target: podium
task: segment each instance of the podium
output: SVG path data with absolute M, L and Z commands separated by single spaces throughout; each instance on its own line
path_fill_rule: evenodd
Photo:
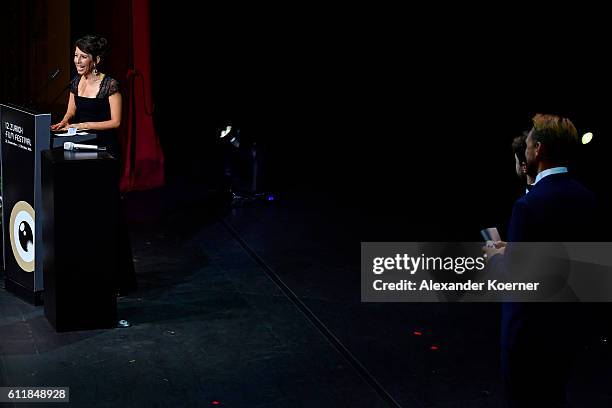
M 41 213 L 40 154 L 50 146 L 50 132 L 51 118 L 50 114 L 39 114 L 16 106 L 0 104 L 0 146 L 2 163 L 2 199 L 3 255 L 6 280 L 6 289 L 33 304 L 41 304 L 43 287 L 42 264 L 42 224 L 36 220 Z
M 44 257 L 44 311 L 48 320 L 57 331 L 111 328 L 116 326 L 116 278 L 118 258 L 119 182 L 119 165 L 117 160 L 107 152 L 77 152 L 54 149 L 42 152 L 42 190 Z
M 35 305 L 42 304 L 43 278 L 43 263 L 42 258 L 43 242 L 41 217 L 42 213 L 41 194 L 41 151 L 63 144 L 64 141 L 87 142 L 97 139 L 95 134 L 53 138 L 50 132 L 51 118 L 50 114 L 41 114 L 18 106 L 7 104 L 0 104 L 0 150 L 2 182 L 2 201 L 3 265 L 6 279 L 5 286 L 8 291 Z

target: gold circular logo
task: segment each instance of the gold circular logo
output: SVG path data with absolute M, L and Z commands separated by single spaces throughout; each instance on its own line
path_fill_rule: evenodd
M 14 257 L 18 265 L 26 272 L 33 272 L 35 267 L 35 259 L 34 255 L 35 241 L 35 214 L 34 210 L 30 204 L 24 201 L 20 201 L 16 203 L 11 212 L 9 228 L 11 245 Z

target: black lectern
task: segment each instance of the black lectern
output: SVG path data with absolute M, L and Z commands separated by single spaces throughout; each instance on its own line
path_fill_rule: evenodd
M 88 134 L 65 137 L 51 137 L 50 131 L 51 117 L 49 113 L 41 114 L 22 107 L 8 104 L 0 104 L 0 141 L 2 181 L 3 253 L 3 260 L 6 278 L 6 289 L 35 305 L 42 304 L 43 279 L 42 250 L 43 246 L 42 231 L 42 224 L 36 220 L 41 217 L 41 152 L 52 147 L 63 146 L 63 142 L 68 141 L 81 143 L 95 141 L 96 134 Z
M 6 289 L 35 304 L 40 304 L 43 286 L 42 259 L 39 255 L 42 249 L 42 230 L 40 222 L 35 222 L 41 213 L 40 168 L 40 152 L 50 146 L 50 114 L 40 114 L 16 106 L 0 104 L 2 176 L 2 193 L 3 205 L 2 209 L 4 242 L 4 264 L 6 279 Z
M 107 152 L 75 152 L 54 149 L 42 152 L 42 186 L 44 259 L 44 314 L 57 331 L 106 328 L 115 327 L 117 322 L 115 276 L 117 268 L 117 248 L 119 197 L 119 162 Z

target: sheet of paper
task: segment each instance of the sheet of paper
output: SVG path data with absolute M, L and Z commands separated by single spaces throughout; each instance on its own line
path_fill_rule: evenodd
M 74 134 L 70 135 L 72 134 L 64 133 L 56 133 L 55 135 L 56 137 L 69 136 L 74 136 Z M 91 134 L 87 132 L 81 131 L 82 132 L 77 132 L 76 135 L 86 135 Z

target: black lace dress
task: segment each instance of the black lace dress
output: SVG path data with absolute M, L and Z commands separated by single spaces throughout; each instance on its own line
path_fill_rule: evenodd
M 118 81 L 106 75 L 101 79 L 99 91 L 95 98 L 78 96 L 78 86 L 81 78 L 78 74 L 72 81 L 70 90 L 74 96 L 76 108 L 75 118 L 71 119 L 73 123 L 94 122 L 106 121 L 111 119 L 109 96 L 119 91 Z M 121 206 L 118 237 L 118 264 L 116 274 L 116 284 L 118 293 L 125 294 L 135 291 L 137 286 L 127 223 L 123 213 L 123 200 L 121 200 Z M 97 144 L 106 147 L 115 157 L 121 161 L 120 151 L 117 134 L 114 130 L 94 131 L 97 135 Z
M 106 121 L 111 119 L 111 113 L 109 100 L 109 96 L 119 91 L 119 86 L 118 81 L 106 75 L 101 79 L 100 88 L 95 98 L 78 96 L 78 85 L 82 76 L 78 75 L 72 79 L 70 91 L 74 96 L 76 108 L 76 112 L 75 116 L 72 120 L 73 123 L 94 122 L 99 122 Z M 98 140 L 97 143 L 101 146 L 106 146 L 109 151 L 118 158 L 120 152 L 117 134 L 114 129 L 102 131 L 94 131 L 97 135 Z

